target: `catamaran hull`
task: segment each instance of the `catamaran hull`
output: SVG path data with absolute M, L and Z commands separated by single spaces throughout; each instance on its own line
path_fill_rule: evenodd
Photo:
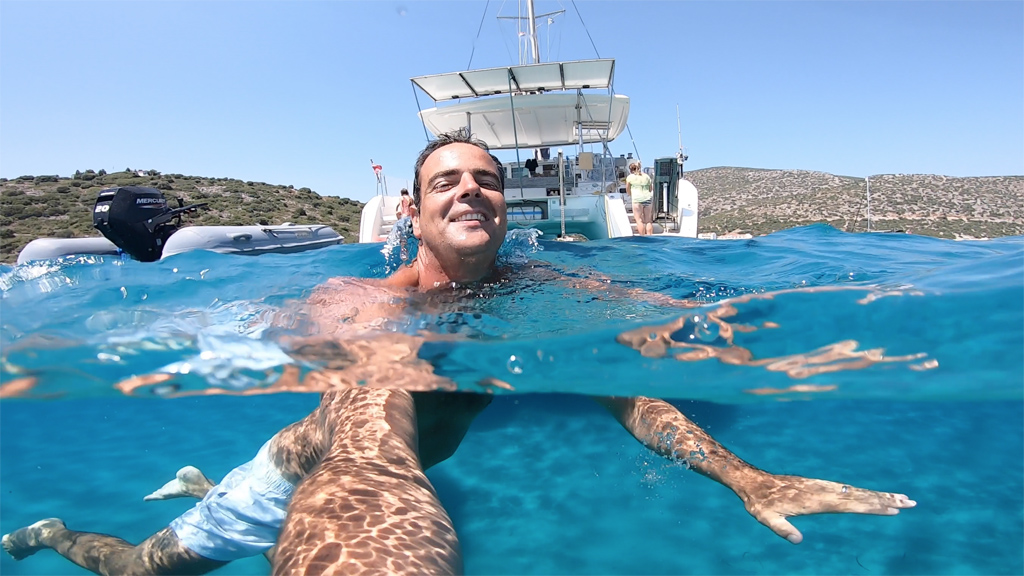
M 507 201 L 509 228 L 533 228 L 542 231 L 545 238 L 553 239 L 562 235 L 564 218 L 564 231 L 566 235 L 581 235 L 592 241 L 611 237 L 608 222 L 608 206 L 604 195 L 566 197 L 564 210 L 557 197 L 529 203 Z
M 551 197 L 526 200 L 507 199 L 508 229 L 531 228 L 540 230 L 546 238 L 558 238 L 562 233 L 562 219 L 564 214 L 566 235 L 581 235 L 591 240 L 595 240 L 632 235 L 628 215 L 622 200 L 618 194 L 567 196 L 564 212 L 560 205 L 559 198 Z M 395 222 L 394 211 L 399 199 L 387 196 L 375 196 L 363 207 L 359 236 L 359 243 L 383 242 L 386 238 Z

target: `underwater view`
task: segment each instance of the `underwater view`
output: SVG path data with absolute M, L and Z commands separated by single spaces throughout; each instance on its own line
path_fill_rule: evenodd
M 387 334 L 427 338 L 416 358 L 368 370 L 341 385 L 455 390 L 495 395 L 453 456 L 427 472 L 458 532 L 467 574 L 1024 574 L 1024 238 L 961 242 L 904 234 L 851 234 L 816 224 L 746 240 L 708 241 L 667 237 L 634 237 L 578 243 L 550 242 L 523 229 L 510 232 L 498 257 L 509 272 L 497 282 L 408 299 L 406 315 L 377 327 Z M 415 255 L 415 245 L 348 244 L 300 253 L 248 257 L 195 251 L 148 264 L 112 256 L 76 257 L 0 268 L 0 346 L 0 534 L 56 516 L 73 529 L 107 533 L 139 543 L 193 505 L 189 499 L 143 501 L 185 465 L 195 465 L 215 481 L 254 456 L 268 438 L 315 409 L 322 386 L 315 375 L 342 360 L 331 350 L 297 345 L 314 333 L 304 303 L 318 286 L 336 277 L 383 278 Z M 757 522 L 730 490 L 643 447 L 593 400 L 592 396 L 651 396 L 668 400 L 730 450 L 757 468 L 907 495 L 918 503 L 894 516 L 826 514 L 791 518 L 805 539 L 794 546 Z M 2 574 L 88 574 L 48 549 L 19 562 L 0 552 Z M 270 574 L 270 563 L 260 555 L 220 567 L 214 574 Z

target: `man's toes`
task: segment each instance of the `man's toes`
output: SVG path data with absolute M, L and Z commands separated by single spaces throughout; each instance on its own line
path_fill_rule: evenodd
M 55 529 L 64 528 L 64 523 L 58 518 L 49 518 L 38 522 L 5 535 L 0 539 L 0 543 L 5 551 L 16 560 L 20 560 L 37 552 L 42 549 L 48 547 L 41 541 L 44 534 Z

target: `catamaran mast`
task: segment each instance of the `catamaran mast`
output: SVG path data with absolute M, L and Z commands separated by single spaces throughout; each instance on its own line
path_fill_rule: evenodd
M 528 25 L 527 41 L 529 44 L 529 55 L 533 62 L 524 62 L 527 58 L 522 51 L 522 42 L 523 36 L 520 32 L 520 51 L 518 56 L 520 59 L 519 65 L 540 63 L 539 45 L 539 41 L 537 33 L 537 19 L 542 18 L 548 18 L 549 26 L 553 17 L 563 14 L 566 10 L 559 10 L 542 14 L 536 14 L 533 0 L 527 0 L 527 17 L 520 16 L 518 12 L 516 16 L 498 16 L 498 20 L 516 20 L 520 22 L 527 19 Z
M 529 37 L 532 60 L 534 64 L 539 63 L 539 45 L 536 28 L 536 20 L 533 0 L 528 0 L 527 4 Z

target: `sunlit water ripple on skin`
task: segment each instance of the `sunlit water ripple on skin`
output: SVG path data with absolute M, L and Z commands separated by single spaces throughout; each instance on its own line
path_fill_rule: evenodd
M 704 399 L 730 403 L 802 398 L 1020 399 L 1024 309 L 1024 253 L 1020 237 L 981 242 L 955 242 L 905 235 L 853 235 L 813 225 L 747 241 L 703 241 L 661 238 L 637 238 L 573 244 L 539 241 L 522 229 L 511 233 L 499 259 L 511 272 L 503 281 L 432 296 L 409 296 L 406 315 L 382 324 L 389 335 L 427 337 L 427 343 L 407 358 L 398 352 L 385 364 L 351 382 L 343 378 L 319 380 L 311 385 L 385 385 L 432 386 L 446 379 L 466 390 L 509 392 L 569 392 Z M 327 352 L 293 350 L 296 339 L 307 335 L 311 325 L 299 304 L 318 285 L 334 276 L 383 277 L 402 265 L 403 246 L 397 237 L 382 245 L 348 245 L 299 254 L 242 257 L 196 252 L 149 264 L 98 256 L 2 269 L 0 274 L 4 395 L 45 397 L 119 394 L 113 385 L 143 376 L 147 394 L 257 391 L 280 383 L 288 365 L 299 366 L 299 378 L 340 360 Z M 388 378 L 398 364 L 408 369 L 404 377 Z M 406 261 L 415 255 L 414 240 L 404 247 Z M 700 305 L 694 308 L 677 308 L 672 300 Z

